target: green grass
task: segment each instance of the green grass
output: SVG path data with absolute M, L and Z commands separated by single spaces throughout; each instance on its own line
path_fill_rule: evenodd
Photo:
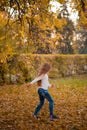
M 67 86 L 71 88 L 69 89 L 73 89 L 79 87 L 79 88 L 83 87 L 87 87 L 87 75 L 83 75 L 85 76 L 76 76 L 64 78 L 54 80 L 54 82 L 61 90 L 61 85 L 62 87 Z M 53 82 L 53 81 L 52 80 L 52 82 Z
M 39 121 L 32 118 L 32 114 L 33 114 L 35 108 L 39 101 L 38 98 L 37 90 L 37 86 L 35 85 L 29 88 L 26 88 L 22 85 L 9 85 L 1 86 L 0 89 L 0 130 L 34 130 L 32 129 L 39 130 L 87 130 L 87 75 L 80 75 L 82 76 L 69 77 L 60 79 L 52 80 L 50 81 L 55 84 L 55 88 L 50 88 L 49 91 L 52 96 L 54 100 L 54 113 L 60 116 L 60 119 L 59 119 L 55 121 L 49 121 L 47 120 L 49 115 L 48 102 L 46 101 L 44 105 L 39 114 L 41 116 L 41 120 Z

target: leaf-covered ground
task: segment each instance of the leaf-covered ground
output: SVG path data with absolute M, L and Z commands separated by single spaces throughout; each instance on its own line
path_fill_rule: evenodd
M 32 115 L 36 106 L 37 105 L 39 100 L 38 99 L 37 88 L 35 85 L 29 88 L 26 88 L 22 85 L 17 85 L 1 86 L 0 89 L 0 130 L 87 130 L 87 75 L 83 75 L 85 76 L 77 76 L 72 78 L 60 79 L 50 81 L 56 84 L 56 87 L 54 88 L 50 88 L 49 91 L 53 98 L 55 103 L 54 106 L 54 112 L 55 114 L 60 116 L 60 119 L 58 119 L 54 121 L 49 121 L 48 119 L 49 115 L 49 111 L 48 106 L 49 105 L 47 101 L 45 101 L 45 103 L 39 114 L 41 116 L 41 120 L 36 120 L 32 118 Z

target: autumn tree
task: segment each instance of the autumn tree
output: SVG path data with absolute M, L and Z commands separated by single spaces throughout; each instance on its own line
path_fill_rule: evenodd
M 74 4 L 73 8 L 77 9 L 79 18 L 77 22 L 78 22 L 77 26 L 75 28 L 75 34 L 76 36 L 75 37 L 78 50 L 78 53 L 87 54 L 87 37 L 86 39 L 87 31 L 87 1 L 85 0 L 78 0 L 80 1 L 76 0 L 72 0 L 72 1 Z
M 24 52 L 39 53 L 52 53 L 52 50 L 54 50 L 53 46 L 55 42 L 54 39 L 51 38 L 51 32 L 55 30 L 55 26 L 61 28 L 64 26 L 65 22 L 63 24 L 62 20 L 57 19 L 53 13 L 49 11 L 49 0 L 42 1 L 38 0 L 31 1 L 25 0 L 27 1 L 20 0 L 22 1 L 14 0 L 13 0 L 6 2 L 3 0 L 2 2 L 1 0 L 2 11 L 3 9 L 5 14 L 6 12 L 8 16 L 7 19 L 7 24 L 9 27 L 9 32 L 13 35 L 12 38 L 13 43 L 15 43 L 14 46 L 14 51 L 22 53 Z M 58 36 L 57 39 L 59 38 Z
M 73 40 L 73 33 L 74 27 L 72 21 L 71 21 L 67 18 L 64 16 L 60 18 L 59 16 L 57 17 L 55 16 L 57 15 L 49 11 L 50 5 L 49 6 L 50 0 L 43 0 L 45 1 L 39 0 L 8 0 L 10 1 L 1 0 L 0 3 L 0 13 L 1 11 L 0 17 L 3 13 L 3 19 L 5 15 L 5 23 L 3 26 L 3 20 L 1 20 L 2 27 L 5 31 L 3 32 L 7 35 L 2 34 L 6 37 L 4 37 L 5 40 L 3 45 L 3 41 L 1 46 L 6 47 L 6 44 L 10 44 L 8 48 L 12 48 L 12 51 L 15 53 L 60 53 L 73 53 L 73 49 L 69 42 Z M 79 13 L 79 17 L 81 22 L 78 22 L 79 25 L 84 27 L 86 28 L 87 21 L 86 18 L 86 12 L 87 4 L 86 0 L 82 1 L 83 0 L 78 1 L 78 0 L 67 1 L 63 0 L 58 0 L 56 1 L 60 2 L 63 6 L 62 14 L 67 13 L 67 9 L 65 7 L 67 2 L 71 3 L 75 3 L 74 4 L 73 8 L 77 9 Z M 68 31 L 66 38 L 63 37 L 65 37 L 63 32 L 67 30 L 71 31 L 70 32 L 70 35 Z M 8 43 L 5 42 L 8 41 Z M 71 24 L 71 29 L 70 27 Z
M 82 27 L 83 26 L 86 30 L 87 28 L 87 0 L 72 0 L 73 3 L 74 1 L 75 7 L 78 11 L 79 13 L 79 17 L 80 21 L 79 19 L 79 25 L 80 23 Z
M 66 54 L 70 53 L 68 54 L 73 54 L 74 53 L 74 49 L 72 45 L 73 39 L 73 33 L 75 30 L 73 21 L 69 18 L 69 13 L 67 5 L 69 2 L 68 1 L 64 2 L 64 4 L 62 5 L 62 9 L 61 10 L 58 14 L 57 18 L 61 18 L 59 19 L 65 18 L 66 20 L 66 24 L 60 32 L 57 28 L 58 33 L 59 31 L 62 36 L 62 38 L 58 41 L 59 43 L 58 47 L 57 47 L 60 53 Z

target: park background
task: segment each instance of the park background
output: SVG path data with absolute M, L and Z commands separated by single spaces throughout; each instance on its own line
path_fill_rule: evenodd
M 6 0 L 1 0 L 0 3 L 0 103 L 0 130 L 30 130 L 34 129 L 37 130 L 41 129 L 48 130 L 87 130 L 87 101 L 86 97 L 87 93 L 87 0 Z M 29 82 L 36 77 L 42 64 L 48 61 L 52 67 L 49 76 L 50 82 L 56 83 L 56 87 L 52 89 L 48 89 L 54 98 L 55 102 L 55 112 L 62 118 L 57 121 L 51 122 L 47 120 L 48 114 L 48 107 L 44 107 L 40 114 L 42 118 L 39 122 L 32 119 L 32 115 L 34 108 L 38 102 L 38 96 L 36 92 L 37 88 L 36 84 L 31 88 L 25 88 L 24 84 Z M 49 106 L 46 101 L 46 105 Z

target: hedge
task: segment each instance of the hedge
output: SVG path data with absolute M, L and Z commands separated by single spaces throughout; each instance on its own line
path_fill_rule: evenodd
M 40 69 L 41 65 L 45 63 L 45 62 L 49 62 L 50 63 L 52 67 L 50 72 L 49 74 L 50 78 L 59 78 L 69 76 L 81 74 L 87 74 L 87 55 L 57 55 L 59 54 L 54 55 L 48 54 L 47 55 L 41 54 L 43 55 L 35 54 L 23 54 L 19 55 L 14 55 L 9 61 L 9 58 L 8 58 L 6 63 L 0 63 L 0 84 L 2 84 L 7 83 L 5 84 L 12 83 L 22 83 L 30 81 L 35 77 Z

